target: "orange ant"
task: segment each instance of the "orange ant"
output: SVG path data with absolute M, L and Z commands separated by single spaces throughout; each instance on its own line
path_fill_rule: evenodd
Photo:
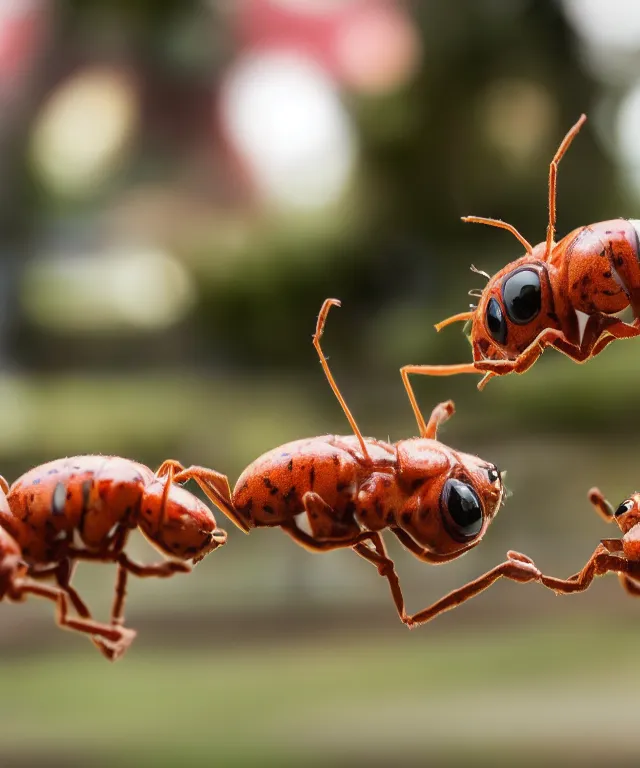
M 584 591 L 589 588 L 594 578 L 609 572 L 617 572 L 621 584 L 628 593 L 634 596 L 640 596 L 640 493 L 634 493 L 614 510 L 613 506 L 607 501 L 599 489 L 593 487 L 589 492 L 589 499 L 598 514 L 607 522 L 615 521 L 624 535 L 619 539 L 603 539 L 583 569 L 566 580 L 543 576 L 540 582 L 560 594 L 565 594 Z
M 190 560 L 194 564 L 226 542 L 226 532 L 218 528 L 212 512 L 202 501 L 177 484 L 198 477 L 189 470 L 176 471 L 177 462 L 167 460 L 155 473 L 144 465 L 119 457 L 86 455 L 56 460 L 30 470 L 10 486 L 0 476 L 0 594 L 14 600 L 27 593 L 34 593 L 59 602 L 58 623 L 62 626 L 91 634 L 96 647 L 110 660 L 120 658 L 136 634 L 122 628 L 128 573 L 143 577 L 167 577 L 191 570 Z M 70 582 L 77 560 L 87 560 L 118 563 L 118 573 L 110 627 L 93 622 L 90 611 Z M 123 549 L 133 528 L 138 528 L 153 545 L 172 559 L 157 564 L 141 565 L 130 560 Z M 27 574 L 31 579 L 56 578 L 59 589 L 23 582 Z M 67 597 L 83 621 L 67 619 Z
M 558 164 L 586 120 L 584 113 L 562 141 L 550 165 L 549 178 L 549 217 L 546 240 L 534 247 L 510 224 L 503 221 L 472 216 L 464 217 L 462 221 L 483 224 L 505 229 L 515 236 L 526 251 L 525 255 L 505 267 L 492 277 L 481 271 L 471 268 L 488 279 L 488 284 L 478 295 L 479 303 L 468 311 L 454 315 L 436 325 L 437 331 L 456 321 L 471 321 L 470 341 L 473 353 L 473 363 L 452 365 L 411 365 L 403 367 L 401 372 L 414 409 L 417 414 L 417 404 L 408 380 L 408 374 L 443 376 L 465 373 L 483 373 L 477 388 L 482 389 L 492 377 L 513 372 L 522 374 L 534 364 L 546 347 L 553 347 L 580 364 L 601 352 L 614 339 L 630 338 L 640 335 L 640 220 L 615 219 L 577 228 L 557 243 L 554 239 L 556 220 L 556 187 Z M 631 325 L 614 316 L 629 306 L 633 309 L 634 320 Z
M 542 576 L 528 556 L 509 551 L 506 561 L 474 581 L 454 591 L 421 612 L 408 616 L 395 565 L 388 555 L 380 532 L 388 528 L 412 554 L 426 563 L 439 564 L 453 560 L 478 545 L 502 503 L 505 490 L 497 467 L 475 456 L 458 452 L 437 441 L 438 427 L 455 413 L 452 401 L 437 404 L 427 422 L 417 410 L 420 437 L 392 444 L 363 436 L 335 382 L 319 343 L 331 305 L 340 306 L 339 300 L 326 299 L 320 312 L 313 342 L 330 385 L 355 434 L 347 436 L 328 435 L 298 440 L 271 450 L 252 463 L 239 478 L 232 493 L 227 476 L 208 470 L 199 470 L 199 479 L 209 486 L 208 497 L 245 533 L 256 527 L 279 527 L 300 545 L 315 553 L 349 547 L 377 567 L 379 574 L 387 579 L 400 619 L 410 627 L 421 624 L 471 598 L 502 577 L 521 582 L 537 580 Z

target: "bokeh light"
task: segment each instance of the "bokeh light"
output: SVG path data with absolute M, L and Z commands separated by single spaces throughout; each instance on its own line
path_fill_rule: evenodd
M 126 150 L 130 148 L 139 121 L 139 109 L 135 85 L 127 72 L 102 68 L 96 68 L 79 72 L 59 85 L 44 106 L 34 126 L 32 141 L 33 162 L 40 179 L 51 191 L 64 196 L 77 196 L 96 191 L 124 163 Z
M 237 62 L 226 78 L 220 104 L 222 121 L 230 142 L 246 164 L 257 188 L 265 200 L 284 208 L 305 210 L 321 208 L 337 201 L 345 191 L 355 166 L 357 151 L 356 139 L 348 115 L 332 82 L 317 65 L 295 53 L 249 54 Z

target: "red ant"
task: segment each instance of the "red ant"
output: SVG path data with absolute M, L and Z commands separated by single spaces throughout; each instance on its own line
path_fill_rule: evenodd
M 199 468 L 186 469 L 172 460 L 163 463 L 156 473 L 144 465 L 123 458 L 103 456 L 80 456 L 53 461 L 30 470 L 10 486 L 0 477 L 0 595 L 15 600 L 30 592 L 59 602 L 58 623 L 62 626 L 92 635 L 94 643 L 109 660 L 120 658 L 136 634 L 122 627 L 128 572 L 140 577 L 166 577 L 191 570 L 188 560 L 195 563 L 226 542 L 226 533 L 218 528 L 211 510 L 195 496 L 176 484 L 192 479 L 200 483 Z M 75 565 L 79 559 L 118 563 L 118 572 L 110 626 L 94 623 L 90 611 L 70 582 Z M 130 532 L 137 527 L 153 545 L 172 559 L 151 565 L 140 565 L 130 560 L 123 550 Z M 32 580 L 55 577 L 59 590 L 34 584 Z M 83 621 L 67 618 L 67 597 Z
M 456 321 L 471 321 L 470 340 L 473 352 L 473 362 L 468 364 L 404 366 L 401 372 L 415 411 L 417 407 L 407 374 L 444 376 L 465 373 L 484 373 L 477 387 L 482 390 L 490 378 L 514 372 L 522 374 L 533 365 L 546 347 L 553 347 L 580 364 L 600 353 L 613 339 L 630 338 L 640 335 L 640 220 L 615 219 L 575 229 L 555 244 L 556 204 L 556 183 L 558 164 L 586 120 L 584 113 L 563 139 L 550 165 L 549 180 L 549 217 L 546 240 L 534 247 L 511 225 L 503 221 L 472 216 L 464 217 L 463 221 L 490 225 L 510 231 L 525 249 L 526 255 L 508 265 L 492 277 L 472 266 L 472 270 L 488 278 L 488 284 L 478 295 L 478 306 L 448 318 L 435 326 L 438 331 Z M 624 322 L 614 315 L 631 306 L 635 318 L 632 324 Z
M 388 528 L 412 554 L 427 563 L 438 564 L 453 560 L 478 545 L 502 503 L 505 490 L 497 467 L 474 456 L 457 452 L 436 440 L 438 427 L 455 413 L 451 400 L 436 405 L 427 423 L 418 409 L 417 414 L 421 437 L 390 443 L 363 437 L 333 378 L 319 343 L 331 305 L 341 306 L 338 300 L 326 299 L 320 312 L 313 342 L 330 385 L 355 434 L 348 436 L 327 435 L 298 440 L 281 446 L 261 456 L 242 473 L 232 494 L 227 476 L 209 471 L 209 498 L 245 533 L 256 527 L 279 527 L 304 548 L 318 553 L 348 547 L 377 567 L 379 574 L 387 579 L 400 619 L 410 627 L 421 624 L 471 598 L 503 576 L 521 583 L 539 579 L 541 575 L 529 557 L 510 551 L 506 561 L 474 581 L 454 591 L 421 612 L 408 616 L 394 563 L 389 557 L 380 533 Z
M 635 493 L 621 503 L 615 511 L 613 507 L 604 497 L 599 489 L 594 488 L 589 491 L 589 500 L 599 515 L 608 522 L 615 521 L 624 535 L 621 539 L 603 539 L 583 569 L 578 573 L 566 580 L 543 576 L 540 582 L 558 593 L 564 594 L 585 591 L 591 584 L 594 578 L 609 572 L 618 573 L 621 584 L 628 593 L 634 596 L 640 596 L 640 493 Z

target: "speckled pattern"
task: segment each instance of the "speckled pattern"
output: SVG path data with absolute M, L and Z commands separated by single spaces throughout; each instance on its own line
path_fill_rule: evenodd
M 69 545 L 83 546 L 92 551 L 107 551 L 119 530 L 137 527 L 161 550 L 175 557 L 186 560 L 199 554 L 208 544 L 216 525 L 212 512 L 196 497 L 177 485 L 171 487 L 163 514 L 162 506 L 165 481 L 157 478 L 151 469 L 134 461 L 110 456 L 78 456 L 49 462 L 27 472 L 11 486 L 7 495 L 7 509 L 0 509 L 0 522 L 18 541 L 26 561 L 35 565 L 56 562 L 66 557 Z

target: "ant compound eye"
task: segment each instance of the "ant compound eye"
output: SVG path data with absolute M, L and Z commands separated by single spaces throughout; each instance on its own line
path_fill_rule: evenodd
M 488 478 L 490 483 L 494 483 L 499 479 L 500 475 L 500 473 L 496 466 L 492 467 L 488 470 Z
M 616 510 L 614 514 L 615 517 L 619 517 L 629 511 L 634 507 L 634 503 L 631 499 L 626 501 L 622 502 Z
M 478 496 L 473 488 L 468 484 L 456 479 L 449 479 L 445 484 L 441 496 L 441 509 L 445 526 L 454 539 L 464 541 L 476 537 L 482 529 L 483 517 L 483 510 Z
M 488 303 L 486 314 L 486 321 L 488 329 L 493 339 L 497 342 L 502 345 L 506 344 L 507 328 L 503 313 L 499 303 L 494 297 Z
M 503 299 L 506 312 L 510 320 L 517 324 L 526 324 L 537 316 L 541 308 L 541 292 L 540 279 L 538 273 L 532 270 L 521 270 L 507 278 L 503 285 Z

